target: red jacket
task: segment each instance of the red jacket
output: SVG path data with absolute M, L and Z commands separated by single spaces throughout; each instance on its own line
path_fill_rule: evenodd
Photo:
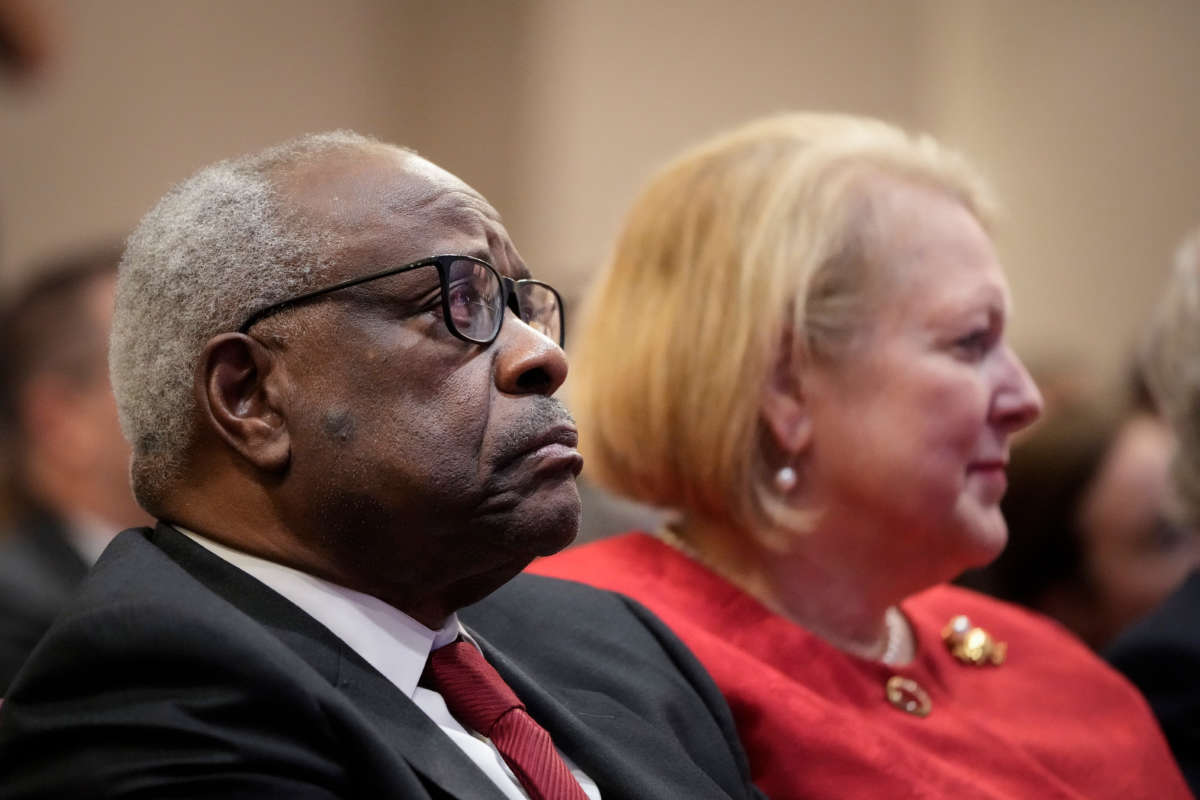
M 1190 794 L 1143 699 L 1131 685 L 1056 624 L 1024 610 L 963 589 L 942 585 L 910 597 L 900 606 L 917 635 L 917 656 L 910 666 L 892 667 L 844 653 L 770 610 L 717 575 L 651 536 L 634 534 L 592 543 L 534 563 L 530 570 L 614 590 L 637 599 L 661 617 L 707 667 L 732 708 L 756 784 L 772 798 L 970 798 L 1112 800 L 1191 798 Z M 1007 660 L 1000 666 L 970 666 L 953 658 L 941 638 L 942 628 L 959 613 L 1007 644 Z M 884 685 L 895 675 L 915 681 L 932 704 L 925 718 L 905 712 L 888 701 Z

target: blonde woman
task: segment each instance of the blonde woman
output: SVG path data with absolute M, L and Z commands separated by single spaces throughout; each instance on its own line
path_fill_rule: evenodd
M 1006 542 L 1001 509 L 1010 436 L 1039 416 L 1041 396 L 1004 338 L 1011 298 L 989 236 L 990 202 L 971 168 L 933 142 L 870 119 L 804 114 L 756 121 L 691 150 L 656 174 L 634 206 L 589 305 L 575 358 L 573 395 L 591 475 L 619 493 L 679 510 L 678 522 L 654 536 L 633 533 L 540 561 L 535 570 L 616 589 L 644 602 L 674 628 L 712 673 L 734 710 L 756 782 L 771 797 L 1182 798 L 1189 796 L 1159 731 L 1136 691 L 1061 629 L 1019 609 L 943 584 L 963 570 L 996 557 Z

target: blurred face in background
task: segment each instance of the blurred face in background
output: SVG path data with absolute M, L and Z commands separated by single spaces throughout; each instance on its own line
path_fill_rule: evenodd
M 59 513 L 84 513 L 117 527 L 139 524 L 148 519 L 134 500 L 129 480 L 130 449 L 121 432 L 107 369 L 107 343 L 112 321 L 116 274 L 95 276 L 83 290 L 79 312 L 86 316 L 92 334 L 71 344 L 74 352 L 66 357 L 74 364 L 69 370 L 45 369 L 33 374 L 22 391 L 22 414 L 31 491 Z
M 1134 621 L 1151 611 L 1200 563 L 1200 537 L 1172 522 L 1169 468 L 1174 439 L 1167 425 L 1155 416 L 1143 412 L 1123 422 L 1090 485 L 1081 508 L 1079 529 L 1083 542 L 1085 576 L 1093 591 L 1094 608 L 1090 609 L 1096 643 L 1101 646 Z

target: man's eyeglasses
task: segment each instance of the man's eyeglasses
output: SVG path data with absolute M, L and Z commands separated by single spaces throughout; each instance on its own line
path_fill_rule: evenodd
M 453 335 L 468 342 L 485 345 L 494 341 L 499 333 L 506 308 L 511 308 L 521 320 L 561 346 L 565 340 L 563 305 L 558 292 L 546 283 L 530 279 L 514 279 L 501 275 L 487 262 L 470 256 L 454 255 L 437 255 L 397 267 L 346 280 L 271 304 L 252 313 L 237 329 L 239 333 L 247 333 L 254 324 L 271 315 L 329 293 L 423 267 L 436 266 L 440 280 L 442 309 L 446 326 Z

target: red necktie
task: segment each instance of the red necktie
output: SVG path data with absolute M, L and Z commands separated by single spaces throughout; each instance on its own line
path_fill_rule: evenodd
M 547 731 L 534 721 L 518 698 L 472 643 L 460 639 L 432 652 L 424 676 L 443 697 L 451 713 L 463 724 L 490 739 L 532 800 L 587 800 L 587 796 L 555 748 Z

